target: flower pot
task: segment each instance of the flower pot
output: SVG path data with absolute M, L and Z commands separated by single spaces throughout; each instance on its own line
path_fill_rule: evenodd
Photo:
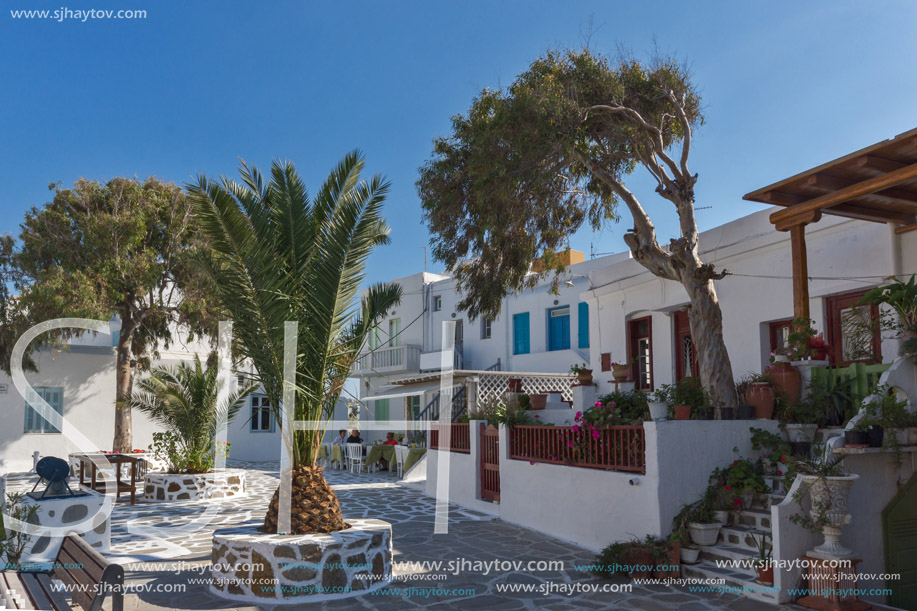
M 514 393 L 522 393 L 522 380 L 519 378 L 510 378 L 508 381 L 509 388 L 509 392 Z
M 786 424 L 784 428 L 788 441 L 793 442 L 811 442 L 815 439 L 815 434 L 818 428 L 818 424 Z
M 845 430 L 844 434 L 845 438 L 845 445 L 855 447 L 864 447 L 868 445 L 867 435 L 866 431 L 856 430 Z
M 877 448 L 882 447 L 884 439 L 884 428 L 879 425 L 871 425 L 867 430 L 867 442 L 870 448 L 871 447 Z
M 850 523 L 852 517 L 848 512 L 848 499 L 850 488 L 859 477 L 856 473 L 850 475 L 825 477 L 810 475 L 801 475 L 805 484 L 807 484 L 812 508 L 809 514 L 816 523 L 823 517 L 826 521 L 822 530 L 825 541 L 807 554 L 811 556 L 842 558 L 851 556 L 852 551 L 842 545 L 840 541 L 843 526 Z
M 691 409 L 689 405 L 674 405 L 674 411 L 676 420 L 690 420 L 690 415 Z
M 754 406 L 750 405 L 742 405 L 737 408 L 737 419 L 742 420 L 749 420 L 754 419 L 755 415 L 755 410 Z
M 585 386 L 593 384 L 593 369 L 581 369 L 576 373 L 577 380 L 580 385 Z
M 530 401 L 530 410 L 544 410 L 547 402 L 548 394 L 533 394 L 529 395 Z
M 622 382 L 626 380 L 628 376 L 631 368 L 627 365 L 612 364 L 612 368 L 613 376 L 616 382 Z
M 715 519 L 724 526 L 728 525 L 729 519 L 729 512 L 726 510 L 720 510 L 714 512 Z
M 756 419 L 772 419 L 774 410 L 775 400 L 774 390 L 768 383 L 755 383 L 750 386 L 746 393 L 747 400 L 754 408 L 754 414 Z
M 690 547 L 682 545 L 680 549 L 680 559 L 683 564 L 694 564 L 698 562 L 700 552 L 699 548 Z
M 648 405 L 651 419 L 655 421 L 658 420 L 666 420 L 668 413 L 668 405 L 664 402 L 649 401 Z
M 764 565 L 755 566 L 758 577 L 757 580 L 760 584 L 769 586 L 773 585 L 774 577 L 773 568 L 773 564 L 768 563 Z
M 657 564 L 652 575 L 656 579 L 677 579 L 680 575 L 680 542 L 674 542 L 668 557 L 663 564 Z
M 652 551 L 643 547 L 633 547 L 625 552 L 622 557 L 624 561 L 626 572 L 634 579 L 647 579 L 651 577 L 655 566 L 655 562 Z
M 714 546 L 717 542 L 719 533 L 722 526 L 720 523 L 705 524 L 699 523 L 690 523 L 688 526 L 691 538 L 696 545 L 703 546 Z
M 736 416 L 736 407 L 719 407 L 720 420 L 734 420 Z
M 766 369 L 767 373 L 771 376 L 775 390 L 785 396 L 791 405 L 798 403 L 801 394 L 802 384 L 802 379 L 797 369 L 788 363 L 775 363 Z

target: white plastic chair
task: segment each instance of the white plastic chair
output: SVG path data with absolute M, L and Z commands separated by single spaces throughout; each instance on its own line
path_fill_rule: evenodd
M 362 453 L 363 448 L 362 444 L 347 443 L 345 449 L 345 460 L 349 466 L 352 472 L 356 472 L 359 473 L 362 469 L 363 458 Z
M 406 446 L 396 445 L 394 450 L 397 467 L 398 476 L 399 478 L 403 477 L 403 466 L 409 452 L 409 450 Z

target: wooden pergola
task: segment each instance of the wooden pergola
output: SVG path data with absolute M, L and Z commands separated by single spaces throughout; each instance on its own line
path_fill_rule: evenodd
M 888 140 L 883 141 L 747 194 L 742 199 L 784 207 L 769 216 L 778 231 L 788 231 L 791 238 L 794 304 L 794 317 L 809 320 L 809 308 L 808 276 L 805 225 L 819 221 L 823 213 L 868 221 L 895 225 L 895 233 L 917 230 L 917 127 Z

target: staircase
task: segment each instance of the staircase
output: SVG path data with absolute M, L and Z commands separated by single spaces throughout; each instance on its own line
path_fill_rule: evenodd
M 716 546 L 698 546 L 701 551 L 698 563 L 691 565 L 682 563 L 682 576 L 697 579 L 724 580 L 729 592 L 774 605 L 778 604 L 777 593 L 772 586 L 765 586 L 758 583 L 752 562 L 759 557 L 755 540 L 766 534 L 771 543 L 771 505 L 781 503 L 786 493 L 782 487 L 782 476 L 764 475 L 773 492 L 765 496 L 757 495 L 757 501 L 750 509 L 730 512 L 733 525 L 722 527 Z M 733 563 L 728 566 L 717 566 L 718 561 L 722 563 Z
M 456 422 L 467 411 L 467 389 L 465 385 L 461 385 L 452 397 L 451 421 Z M 440 415 L 441 393 L 437 393 L 429 403 L 425 406 L 416 419 L 419 422 L 435 422 L 439 421 Z

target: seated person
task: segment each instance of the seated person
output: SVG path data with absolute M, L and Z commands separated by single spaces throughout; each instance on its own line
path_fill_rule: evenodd
M 399 443 L 394 439 L 394 435 L 393 431 L 386 434 L 386 439 L 383 445 L 390 445 L 395 446 Z M 379 461 L 382 469 L 389 470 L 389 463 L 383 457 Z
M 358 444 L 362 444 L 363 442 L 362 437 L 361 439 L 359 430 L 354 429 L 344 443 L 351 444 L 351 443 Z
M 341 445 L 346 443 L 347 435 L 347 431 L 344 429 L 339 430 L 339 437 L 334 440 L 332 444 L 334 446 Z

